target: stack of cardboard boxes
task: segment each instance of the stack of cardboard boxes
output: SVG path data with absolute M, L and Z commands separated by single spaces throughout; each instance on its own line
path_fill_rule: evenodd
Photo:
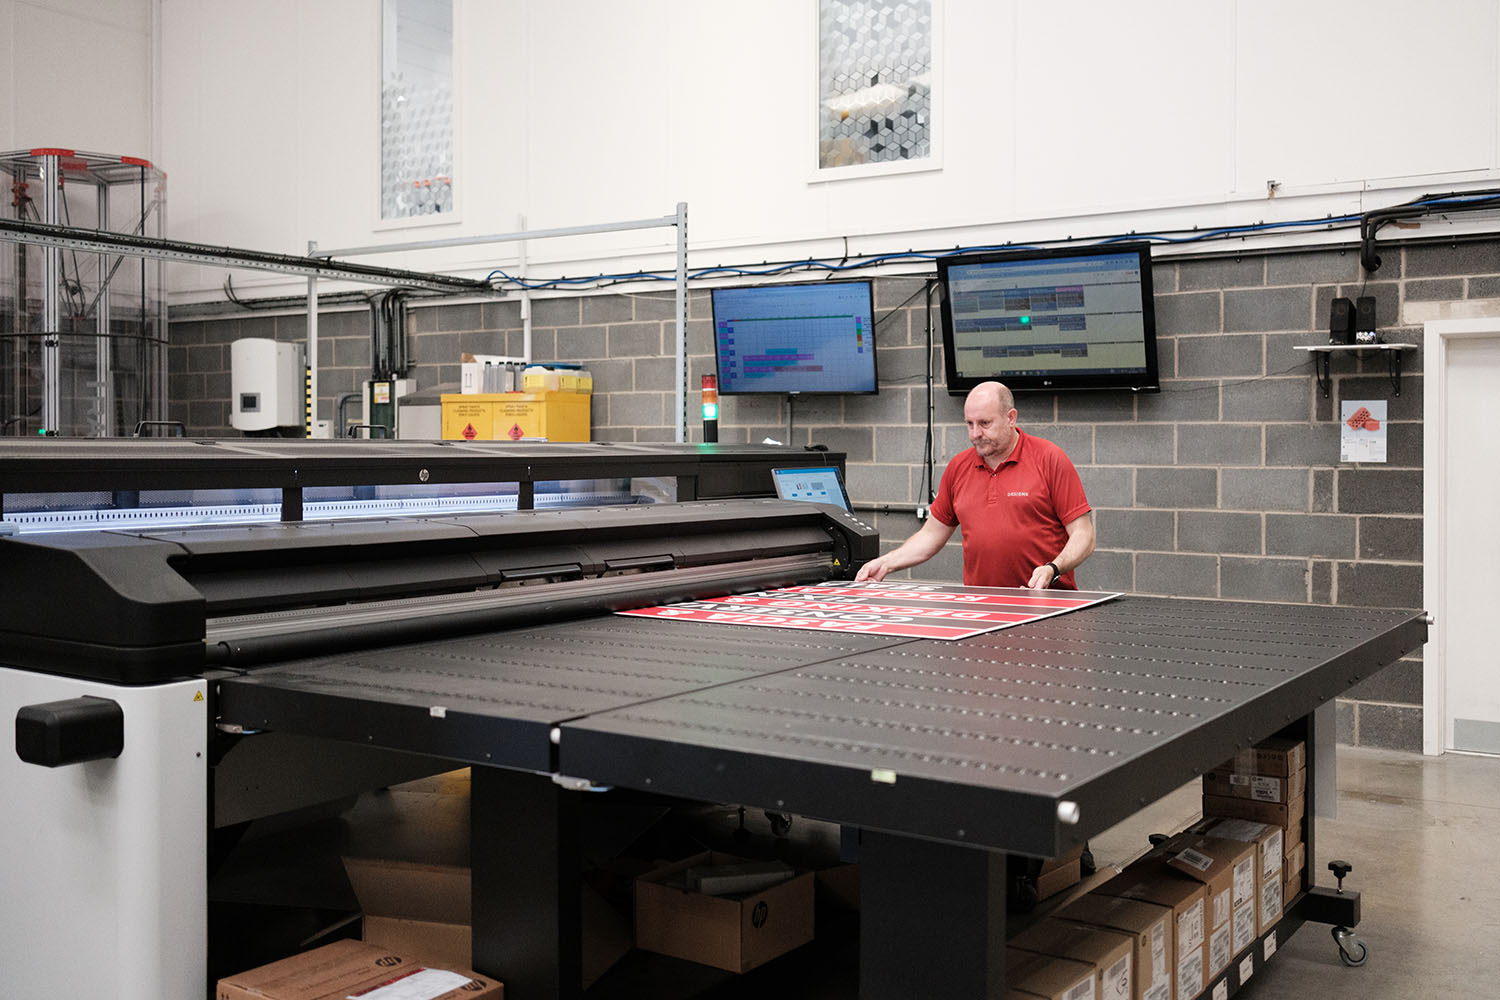
M 1278 914 L 1301 889 L 1306 865 L 1306 849 L 1303 831 L 1306 812 L 1306 750 L 1303 741 L 1276 737 L 1246 749 L 1204 776 L 1203 822 L 1237 820 L 1252 824 L 1264 824 L 1280 832 L 1280 854 L 1264 849 L 1262 874 L 1265 896 L 1261 910 L 1273 910 Z M 1213 836 L 1226 836 L 1224 832 L 1214 832 Z M 1238 832 L 1249 833 L 1243 826 Z
M 1007 951 L 1007 990 L 1014 1000 L 1128 1000 L 1190 1000 L 1206 991 L 1240 953 L 1273 927 L 1282 915 L 1284 903 L 1299 891 L 1305 862 L 1305 747 L 1301 741 L 1274 738 L 1241 753 L 1204 777 L 1204 820 L 1165 841 L 1135 863 L 1010 938 Z

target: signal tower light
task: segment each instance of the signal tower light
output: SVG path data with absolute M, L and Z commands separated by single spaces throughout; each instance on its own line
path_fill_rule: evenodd
M 705 442 L 717 442 L 718 400 L 717 379 L 716 375 L 703 375 L 702 380 L 702 413 Z

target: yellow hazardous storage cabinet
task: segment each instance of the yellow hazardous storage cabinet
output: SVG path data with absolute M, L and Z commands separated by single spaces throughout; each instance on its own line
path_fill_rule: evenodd
M 442 399 L 442 439 L 447 440 L 500 440 L 543 439 L 553 442 L 581 442 L 590 440 L 590 395 L 577 392 L 548 391 L 486 394 L 443 394 Z

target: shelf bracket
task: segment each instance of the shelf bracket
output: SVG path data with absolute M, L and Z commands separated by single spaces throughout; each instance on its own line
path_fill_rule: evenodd
M 1331 392 L 1331 353 L 1325 352 L 1313 352 L 1314 367 L 1317 383 L 1324 399 L 1330 398 Z
M 1402 368 L 1401 351 L 1397 349 L 1385 351 L 1388 358 L 1388 369 L 1394 395 L 1399 397 L 1401 393 L 1401 374 Z

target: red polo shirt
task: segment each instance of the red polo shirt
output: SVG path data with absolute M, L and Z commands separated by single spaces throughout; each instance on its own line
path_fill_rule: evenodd
M 972 447 L 954 457 L 945 470 L 930 514 L 943 524 L 962 527 L 964 585 L 1024 587 L 1035 568 L 1055 559 L 1067 542 L 1066 524 L 1091 510 L 1076 469 L 1061 448 L 1046 440 L 1018 431 L 1019 437 L 1011 454 L 993 473 Z M 1071 571 L 1060 577 L 1054 586 L 1077 589 Z

